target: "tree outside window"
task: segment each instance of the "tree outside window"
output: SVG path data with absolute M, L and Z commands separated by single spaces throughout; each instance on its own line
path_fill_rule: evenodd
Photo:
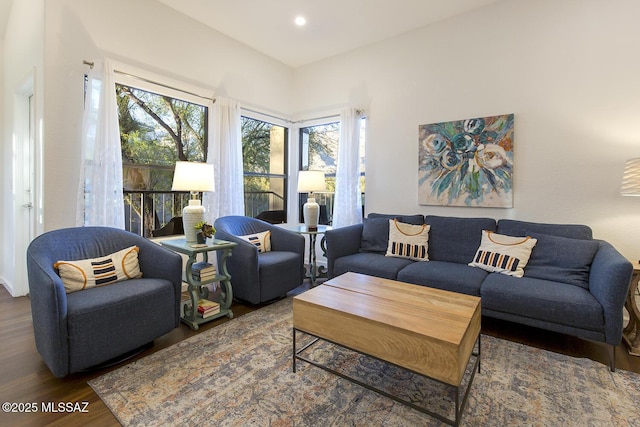
M 243 116 L 241 120 L 245 207 L 245 215 L 260 218 L 273 223 L 286 222 L 286 198 L 287 170 L 286 166 L 288 135 L 288 128 L 253 118 Z
M 340 122 L 335 122 L 300 128 L 300 170 L 319 170 L 324 172 L 327 189 L 326 193 L 314 193 L 316 200 L 321 206 L 321 210 L 326 210 L 325 218 L 321 217 L 325 212 L 321 212 L 320 223 L 331 223 L 336 183 L 336 178 L 339 137 L 340 133 Z M 361 119 L 360 160 L 360 186 L 364 204 L 365 182 L 365 119 Z M 300 212 L 307 199 L 307 194 L 301 194 L 299 202 Z M 303 221 L 302 216 L 299 221 Z
M 122 149 L 124 192 L 125 199 L 126 229 L 150 238 L 153 229 L 159 229 L 173 217 L 180 216 L 182 208 L 188 198 L 186 194 L 171 192 L 172 179 L 176 161 L 189 161 L 206 162 L 208 144 L 207 125 L 208 111 L 204 106 L 175 98 L 119 84 L 116 87 Z

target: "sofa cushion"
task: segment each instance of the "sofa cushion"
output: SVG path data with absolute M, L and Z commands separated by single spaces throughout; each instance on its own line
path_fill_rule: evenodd
M 139 266 L 138 255 L 139 250 L 138 246 L 132 246 L 102 257 L 69 261 L 59 260 L 53 265 L 57 270 L 67 293 L 74 292 L 98 286 L 107 285 L 130 279 L 139 278 L 143 276 Z
M 408 259 L 391 257 L 387 257 L 382 254 L 361 252 L 356 254 L 350 255 L 336 259 L 334 264 L 333 275 L 336 276 L 348 272 L 354 272 L 389 279 L 396 279 L 399 271 L 408 265 L 416 263 Z
M 585 225 L 569 224 L 551 224 L 530 222 L 504 219 L 500 219 L 497 224 L 497 233 L 513 236 L 522 236 L 527 235 L 527 232 L 532 233 L 538 233 L 576 239 L 581 239 L 592 240 L 592 232 L 591 228 Z
M 416 225 L 420 225 L 425 223 L 425 217 L 420 214 L 407 215 L 395 214 L 370 213 L 366 218 L 373 219 L 377 219 L 381 218 L 386 219 L 396 219 L 402 222 Z
M 395 220 L 388 220 L 389 224 L 389 239 L 386 256 L 405 258 L 417 261 L 428 261 L 428 248 L 429 226 L 425 224 L 419 225 L 406 224 Z
M 482 233 L 482 239 L 481 244 L 469 266 L 481 268 L 490 272 L 495 272 L 521 278 L 524 274 L 524 268 L 527 264 L 533 248 L 538 240 L 528 237 L 516 237 L 503 235 L 485 230 Z
M 431 260 L 452 262 L 465 265 L 472 261 L 475 253 L 480 245 L 483 230 L 495 231 L 496 227 L 496 223 L 494 219 L 488 218 L 464 218 L 446 217 L 429 215 L 425 217 L 425 222 L 430 225 L 429 238 L 429 259 Z
M 590 292 L 578 286 L 574 286 L 557 282 L 526 277 L 516 278 L 496 273 L 490 273 L 482 283 L 481 291 L 482 307 L 491 310 L 513 314 L 535 319 L 543 319 L 553 323 L 596 331 L 604 331 L 604 322 L 602 306 Z
M 438 261 L 431 261 L 427 262 L 418 262 L 410 264 L 398 272 L 397 280 L 409 283 L 431 287 L 470 295 L 479 296 L 481 284 L 488 274 L 486 271 L 468 266 L 464 264 L 460 264 Z
M 531 232 L 527 234 L 536 239 L 537 243 L 533 250 L 524 275 L 528 277 L 560 282 L 574 285 L 589 289 L 589 276 L 591 264 L 598 249 L 599 245 L 598 241 L 567 238 Z
M 404 223 L 418 225 L 424 224 L 424 216 L 420 215 L 392 215 L 372 213 L 368 215 L 368 217 L 363 219 L 363 228 L 360 249 L 363 252 L 378 252 L 383 254 L 387 251 L 389 232 L 389 219 L 396 219 Z

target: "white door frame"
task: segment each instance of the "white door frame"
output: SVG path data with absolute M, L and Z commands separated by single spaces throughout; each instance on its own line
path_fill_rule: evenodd
M 38 157 L 36 115 L 37 110 L 35 84 L 35 69 L 18 86 L 14 94 L 14 129 L 13 127 L 15 164 L 14 177 L 14 186 L 15 190 L 14 203 L 15 233 L 14 237 L 15 251 L 15 276 L 10 291 L 13 296 L 28 295 L 28 280 L 26 266 L 26 249 L 37 233 L 36 222 L 36 214 L 39 210 L 38 193 L 38 182 L 36 178 L 36 169 Z

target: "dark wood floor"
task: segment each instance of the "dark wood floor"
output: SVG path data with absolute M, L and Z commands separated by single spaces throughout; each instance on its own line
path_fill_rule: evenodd
M 0 285 L 0 402 L 26 403 L 33 404 L 38 408 L 38 413 L 0 413 L 0 426 L 43 426 L 47 425 L 74 426 L 78 425 L 105 426 L 119 425 L 116 419 L 88 385 L 87 381 L 133 360 L 140 358 L 225 322 L 227 318 L 219 319 L 202 326 L 198 332 L 192 331 L 184 324 L 156 341 L 153 346 L 128 361 L 112 367 L 81 374 L 75 374 L 63 379 L 54 378 L 35 349 L 29 299 L 25 297 L 12 298 L 4 288 Z M 482 318 L 483 333 L 573 356 L 590 358 L 604 364 L 608 363 L 607 348 L 602 345 L 563 335 L 487 318 Z M 43 402 L 88 402 L 87 413 L 42 413 L 40 409 Z M 640 373 L 640 358 L 629 355 L 623 344 L 616 351 L 616 367 Z M 235 318 L 258 308 L 235 303 L 233 307 Z

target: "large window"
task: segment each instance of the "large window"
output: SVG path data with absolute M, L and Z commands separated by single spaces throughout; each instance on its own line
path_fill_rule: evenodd
M 327 191 L 323 193 L 314 193 L 316 200 L 321 208 L 320 224 L 330 224 L 332 220 L 336 178 L 338 150 L 340 131 L 340 122 L 334 122 L 300 128 L 300 170 L 319 170 L 325 173 Z M 360 133 L 360 188 L 362 196 L 362 204 L 364 207 L 365 179 L 365 119 L 362 119 Z M 307 194 L 300 194 L 299 204 L 300 208 L 300 220 L 302 223 L 302 206 L 307 198 Z
M 245 216 L 257 217 L 273 223 L 286 222 L 287 172 L 286 164 L 287 154 L 288 128 L 257 119 L 243 116 L 241 121 L 244 182 L 245 210 Z
M 116 88 L 122 150 L 126 229 L 149 238 L 153 231 L 163 226 L 173 218 L 181 215 L 181 211 L 188 198 L 186 193 L 171 193 L 173 173 L 176 160 L 206 162 L 208 141 L 207 128 L 207 108 L 198 104 L 136 88 L 118 84 Z

